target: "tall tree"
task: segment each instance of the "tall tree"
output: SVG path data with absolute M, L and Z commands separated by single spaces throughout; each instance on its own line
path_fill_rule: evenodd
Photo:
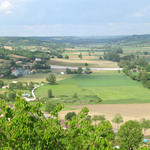
M 0 88 L 3 88 L 1 87 L 5 84 L 4 83 L 1 79 L 0 82 Z
M 48 98 L 53 98 L 52 89 L 49 89 L 48 92 Z
M 78 67 L 77 73 L 80 74 L 82 74 L 83 70 L 82 67 Z
M 85 72 L 87 74 L 93 73 L 92 72 L 89 67 L 86 67 Z
M 56 78 L 55 74 L 49 74 L 47 78 L 45 79 L 47 80 L 49 84 L 55 84 L 56 82 Z
M 81 52 L 78 56 L 81 60 L 83 57 Z
M 134 121 L 130 120 L 132 121 L 127 121 L 125 124 L 121 125 L 120 129 L 117 134 L 117 137 L 119 145 L 121 150 L 131 150 L 138 149 L 141 144 L 143 141 L 143 137 L 144 137 L 142 133 L 142 128 L 139 122 L 135 121 Z
M 72 120 L 72 118 L 76 116 L 76 113 L 74 112 L 70 112 L 66 114 L 65 117 L 66 120 Z
M 146 130 L 150 128 L 150 120 L 145 120 L 147 119 L 143 118 L 140 120 L 141 125 L 144 130 L 144 134 L 146 134 Z
M 122 117 L 119 113 L 115 115 L 112 121 L 112 122 L 117 124 L 117 128 L 118 130 L 119 124 L 121 124 L 123 122 L 123 118 Z

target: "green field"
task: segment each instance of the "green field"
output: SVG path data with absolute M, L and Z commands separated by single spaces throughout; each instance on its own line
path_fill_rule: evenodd
M 134 103 L 149 103 L 150 101 L 150 90 L 143 87 L 143 85 L 139 82 L 131 80 L 131 79 L 122 73 L 114 72 L 101 72 L 99 73 L 95 73 L 91 75 L 77 75 L 71 78 L 63 80 L 59 82 L 55 85 L 51 85 L 47 84 L 37 89 L 36 94 L 39 97 L 47 97 L 48 89 L 52 89 L 54 97 L 56 98 L 49 99 L 53 102 L 56 102 L 70 104 L 91 104 L 95 103 L 112 104 Z M 78 97 L 77 98 L 73 98 L 74 93 L 77 93 Z M 102 102 L 98 102 L 97 98 L 101 98 Z

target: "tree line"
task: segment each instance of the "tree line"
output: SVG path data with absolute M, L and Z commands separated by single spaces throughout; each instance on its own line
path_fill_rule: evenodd
M 125 60 L 120 61 L 119 66 L 123 68 L 123 72 L 128 76 L 132 78 L 131 79 L 139 81 L 141 81 L 144 87 L 149 88 L 150 88 L 150 65 L 147 60 L 146 60 L 143 58 L 137 57 L 139 56 L 135 56 L 131 59 Z

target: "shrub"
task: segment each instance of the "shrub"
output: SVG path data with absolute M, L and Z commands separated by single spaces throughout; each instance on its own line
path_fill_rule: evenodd
M 48 98 L 53 98 L 52 90 L 50 88 L 48 91 Z
M 56 78 L 55 74 L 49 74 L 47 78 L 45 79 L 47 80 L 49 84 L 55 84 L 56 82 Z
M 95 115 L 92 119 L 92 120 L 97 121 L 102 121 L 106 120 L 104 115 Z
M 76 93 L 74 93 L 73 98 L 78 98 L 78 94 Z
M 74 112 L 70 112 L 66 114 L 65 119 L 68 120 L 72 120 L 72 118 L 76 116 L 76 113 Z

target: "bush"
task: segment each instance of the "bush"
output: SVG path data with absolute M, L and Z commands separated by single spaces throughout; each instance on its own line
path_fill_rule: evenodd
M 49 74 L 49 76 L 45 79 L 47 80 L 49 84 L 55 84 L 56 82 L 56 78 L 55 74 Z
M 88 66 L 88 63 L 85 63 L 85 66 Z
M 67 55 L 65 55 L 65 59 L 69 59 L 69 56 Z
M 50 88 L 48 91 L 48 98 L 53 98 L 54 97 L 52 93 L 52 90 Z
M 95 115 L 92 119 L 92 120 L 97 121 L 102 121 L 106 120 L 104 115 Z
M 4 83 L 1 79 L 0 81 L 0 87 L 1 89 L 4 85 Z
M 74 112 L 70 112 L 66 114 L 65 119 L 68 120 L 72 120 L 72 118 L 76 116 L 76 113 Z
M 74 93 L 73 98 L 78 98 L 78 94 L 76 93 Z
M 72 74 L 73 73 L 71 69 L 67 68 L 66 69 L 66 73 L 68 74 Z
M 89 67 L 86 67 L 85 73 L 88 74 L 92 73 L 92 72 Z
M 78 67 L 77 73 L 80 74 L 82 74 L 83 70 L 82 67 Z

